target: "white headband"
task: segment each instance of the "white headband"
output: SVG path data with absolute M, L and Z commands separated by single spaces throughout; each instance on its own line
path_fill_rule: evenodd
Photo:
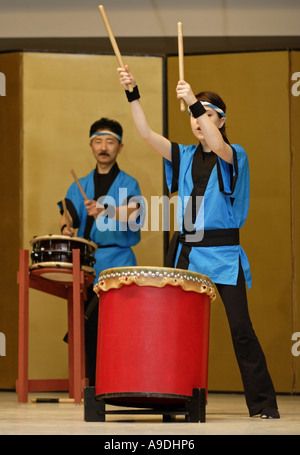
M 205 101 L 200 101 L 202 105 L 207 106 L 212 108 L 217 112 L 223 117 L 226 117 L 226 115 L 223 110 L 215 105 Z
M 93 133 L 90 137 L 90 141 L 91 143 L 92 139 L 98 136 L 106 135 L 110 135 L 118 139 L 119 142 L 122 143 L 122 137 L 116 133 L 109 131 L 104 130 L 102 131 Z

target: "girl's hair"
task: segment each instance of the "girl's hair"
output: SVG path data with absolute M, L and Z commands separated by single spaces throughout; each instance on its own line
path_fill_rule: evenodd
M 226 113 L 226 105 L 222 99 L 217 93 L 209 91 L 202 91 L 195 95 L 198 100 L 201 101 L 206 101 L 217 106 L 218 107 L 223 110 L 224 113 Z M 225 140 L 228 142 L 226 135 L 226 131 L 225 122 L 221 129 L 220 130 Z M 220 118 L 221 118 L 221 114 L 218 114 Z

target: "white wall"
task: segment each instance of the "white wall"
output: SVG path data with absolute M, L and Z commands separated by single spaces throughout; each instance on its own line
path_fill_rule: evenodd
M 300 29 L 300 0 L 145 0 L 0 0 L 0 38 L 41 37 L 100 37 L 107 36 L 98 8 L 101 2 L 104 6 L 115 36 L 123 37 L 146 36 L 150 37 L 159 36 L 176 36 L 177 32 L 176 25 L 178 21 L 183 21 L 184 36 L 298 36 Z

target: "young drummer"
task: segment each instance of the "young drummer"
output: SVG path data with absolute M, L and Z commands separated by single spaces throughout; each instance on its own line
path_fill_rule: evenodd
M 217 94 L 210 92 L 202 92 L 195 96 L 188 82 L 180 80 L 176 88 L 177 98 L 183 99 L 189 107 L 191 129 L 199 144 L 186 146 L 174 143 L 152 130 L 148 122 L 140 102 L 140 96 L 135 80 L 128 67 L 118 68 L 121 85 L 125 88 L 135 125 L 141 137 L 157 152 L 165 159 L 166 179 L 170 192 L 178 191 L 178 197 L 183 202 L 187 196 L 189 201 L 186 207 L 181 203 L 177 215 L 180 230 L 172 240 L 167 265 L 198 272 L 210 277 L 217 287 L 225 308 L 229 323 L 236 356 L 240 370 L 245 392 L 245 396 L 250 416 L 260 414 L 262 418 L 279 418 L 275 392 L 262 349 L 253 329 L 249 314 L 245 284 L 250 288 L 252 283 L 249 263 L 245 253 L 239 243 L 239 230 L 246 220 L 249 206 L 249 169 L 247 154 L 240 145 L 231 145 L 225 135 L 226 106 Z M 126 87 L 131 84 L 134 88 L 133 92 L 126 91 Z M 192 224 L 194 231 L 189 228 Z

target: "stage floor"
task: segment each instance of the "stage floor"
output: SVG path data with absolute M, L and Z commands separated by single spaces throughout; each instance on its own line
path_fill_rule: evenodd
M 31 403 L 32 398 L 44 397 L 63 398 L 69 396 L 65 393 L 30 393 L 28 404 L 19 404 L 17 393 L 2 391 L 0 395 L 0 435 L 101 435 L 105 436 L 118 435 L 162 435 L 280 435 L 300 435 L 300 396 L 278 395 L 278 403 L 281 419 L 271 420 L 264 420 L 259 417 L 249 418 L 243 394 L 209 393 L 206 409 L 206 423 L 185 423 L 182 417 L 177 417 L 175 422 L 167 423 L 162 421 L 162 416 L 137 415 L 106 415 L 106 422 L 84 422 L 84 405 L 71 403 Z M 112 406 L 107 409 L 126 409 Z

